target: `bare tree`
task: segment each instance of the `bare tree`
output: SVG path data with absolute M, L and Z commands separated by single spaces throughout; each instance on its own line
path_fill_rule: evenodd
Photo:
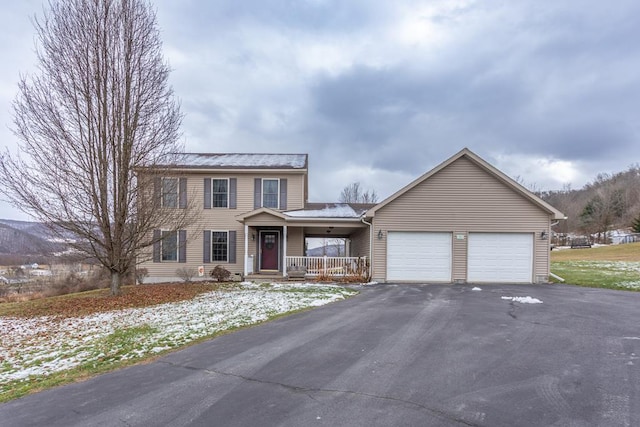
M 62 0 L 49 3 L 49 8 L 41 19 L 35 18 L 34 24 L 38 38 L 37 55 L 40 65 L 38 73 L 19 82 L 19 92 L 13 104 L 14 132 L 19 139 L 18 155 L 6 151 L 0 158 L 0 192 L 17 207 L 50 227 L 56 233 L 78 236 L 75 248 L 98 260 L 111 274 L 111 294 L 119 294 L 123 278 L 135 264 L 137 253 L 153 243 L 152 230 L 160 221 L 175 230 L 192 220 L 189 209 L 166 209 L 148 190 L 158 178 L 152 174 L 136 176 L 136 170 L 146 170 L 154 164 L 172 164 L 171 153 L 183 151 L 178 134 L 182 118 L 177 100 L 168 84 L 169 68 L 162 58 L 162 46 L 154 10 L 145 0 Z
M 355 182 L 343 188 L 339 198 L 339 202 L 344 203 L 376 203 L 378 200 L 378 196 L 375 190 L 363 190 L 359 182 Z

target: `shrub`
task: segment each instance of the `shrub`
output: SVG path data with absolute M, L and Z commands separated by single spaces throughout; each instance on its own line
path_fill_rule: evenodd
M 195 268 L 181 267 L 183 268 L 176 269 L 176 275 L 186 283 L 191 283 L 193 278 L 193 277 L 197 275 L 197 271 Z
M 101 287 L 99 281 L 90 279 L 88 280 L 80 275 L 75 273 L 72 273 L 64 278 L 55 279 L 50 281 L 43 292 L 45 296 L 56 296 L 98 289 Z
M 146 268 L 137 268 L 135 271 L 135 275 L 137 283 L 142 284 L 144 283 L 144 281 L 148 276 L 148 269 Z
M 214 278 L 219 282 L 226 281 L 230 278 L 231 274 L 231 272 L 219 265 L 218 265 L 210 272 L 210 276 Z

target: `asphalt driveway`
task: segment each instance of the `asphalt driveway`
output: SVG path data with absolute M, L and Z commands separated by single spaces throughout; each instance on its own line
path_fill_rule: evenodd
M 379 285 L 363 288 L 361 296 L 236 332 L 169 355 L 153 363 L 139 365 L 0 405 L 0 425 L 77 426 L 187 426 L 635 426 L 640 425 L 640 293 L 591 289 L 559 285 L 487 285 L 477 292 L 467 285 Z M 501 297 L 534 297 L 543 303 L 528 304 Z

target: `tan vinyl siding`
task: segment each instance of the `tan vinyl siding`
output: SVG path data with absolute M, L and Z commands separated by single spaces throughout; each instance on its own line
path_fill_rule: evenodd
M 351 256 L 355 256 L 362 257 L 364 256 L 369 257 L 369 247 L 370 237 L 369 228 L 368 226 L 359 231 L 354 233 L 351 237 Z
M 287 179 L 287 210 L 300 209 L 304 208 L 304 174 L 267 174 L 263 173 L 258 175 L 250 174 L 235 175 L 238 179 L 238 199 L 237 214 L 254 210 L 254 186 L 255 178 L 277 179 Z
M 140 266 L 148 269 L 150 277 L 166 277 L 171 278 L 176 276 L 176 270 L 180 268 L 190 268 L 197 269 L 200 265 L 205 265 L 205 275 L 217 264 L 222 265 L 234 274 L 242 274 L 244 270 L 244 225 L 237 221 L 236 216 L 254 209 L 254 178 L 287 178 L 287 209 L 298 209 L 304 207 L 304 187 L 306 172 L 285 173 L 279 170 L 256 173 L 227 173 L 223 171 L 197 172 L 181 175 L 187 177 L 187 192 L 189 200 L 195 201 L 195 206 L 200 212 L 199 221 L 188 228 L 187 263 L 169 262 L 154 263 L 152 260 L 144 262 Z M 226 231 L 236 231 L 236 263 L 203 263 L 203 230 Z M 236 209 L 224 208 L 204 209 L 204 178 L 237 178 L 237 188 Z M 275 218 L 271 215 L 265 214 L 258 216 L 256 225 L 272 226 L 277 225 L 282 225 L 282 220 Z M 256 230 L 250 229 L 248 238 L 249 254 L 255 255 L 257 242 L 251 240 L 252 232 L 257 235 Z M 300 244 L 294 232 L 294 241 L 292 250 L 299 248 Z
M 287 244 L 287 256 L 304 256 L 304 236 L 302 228 L 297 228 L 288 227 L 287 230 L 288 237 Z
M 459 282 L 466 282 L 467 260 L 467 249 L 468 233 L 465 231 L 454 231 L 452 237 L 452 253 L 453 257 L 452 262 L 452 280 L 454 283 Z
M 284 224 L 284 220 L 269 213 L 265 212 L 258 214 L 251 217 L 250 224 L 257 227 L 268 227 L 281 226 Z
M 466 280 L 466 268 L 467 232 L 530 232 L 535 234 L 534 245 L 535 256 L 534 279 L 548 276 L 549 266 L 548 241 L 539 241 L 539 235 L 542 230 L 549 230 L 550 220 L 549 214 L 481 168 L 463 156 L 377 211 L 374 218 L 374 280 L 386 280 L 386 234 L 389 230 L 396 231 L 440 231 L 453 233 L 453 280 Z M 379 230 L 383 230 L 385 237 L 381 241 L 377 237 Z M 464 234 L 464 240 L 456 240 L 456 234 Z
M 288 191 L 287 198 L 287 204 L 288 202 L 287 210 L 301 209 L 304 208 L 306 200 L 305 187 L 305 183 L 306 175 L 300 175 L 296 175 L 282 176 L 287 178 Z

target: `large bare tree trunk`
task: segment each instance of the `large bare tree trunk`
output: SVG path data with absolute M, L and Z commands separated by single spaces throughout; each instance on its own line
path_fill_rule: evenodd
M 110 289 L 111 295 L 119 295 L 121 292 L 121 285 L 122 279 L 120 273 L 116 272 L 117 271 L 112 271 L 111 274 L 111 278 Z

